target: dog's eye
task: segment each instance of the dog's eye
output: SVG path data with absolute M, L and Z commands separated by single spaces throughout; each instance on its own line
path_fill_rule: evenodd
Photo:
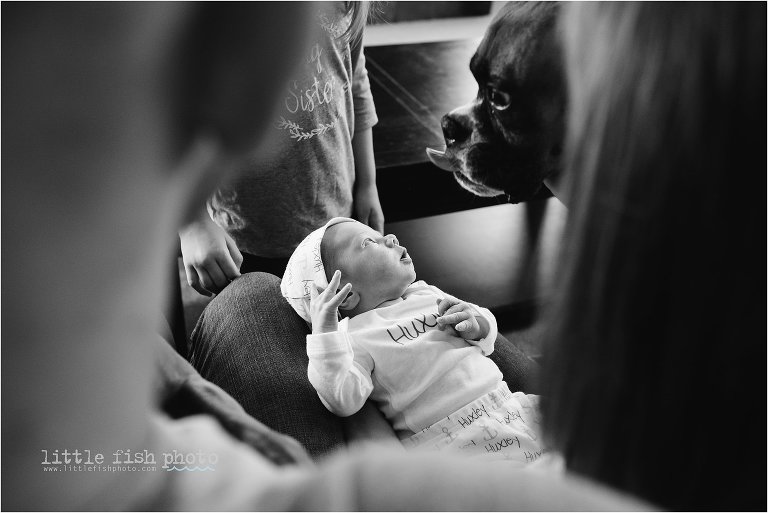
M 511 100 L 510 95 L 491 86 L 488 86 L 486 92 L 487 98 L 492 107 L 498 111 L 502 111 L 506 109 L 510 106 Z

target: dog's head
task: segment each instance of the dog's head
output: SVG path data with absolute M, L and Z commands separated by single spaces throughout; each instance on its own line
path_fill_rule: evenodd
M 431 161 L 443 169 L 453 171 L 456 179 L 463 187 L 479 196 L 506 194 L 511 202 L 526 201 L 537 192 L 545 179 L 554 179 L 559 172 L 564 127 L 565 95 L 565 80 L 557 29 L 558 3 L 511 2 L 503 7 L 491 24 L 470 63 L 470 68 L 479 86 L 477 97 L 470 103 L 454 110 L 442 118 L 442 128 L 446 143 L 445 150 L 427 149 Z

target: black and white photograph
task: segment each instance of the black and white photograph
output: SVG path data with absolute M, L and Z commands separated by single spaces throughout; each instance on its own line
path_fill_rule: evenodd
M 768 288 L 762 289 L 768 262 L 767 2 L 243 1 L 1 2 L 1 224 L 1 511 L 767 511 Z

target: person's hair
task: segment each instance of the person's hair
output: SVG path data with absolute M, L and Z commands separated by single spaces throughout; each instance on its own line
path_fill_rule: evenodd
M 348 16 L 350 16 L 350 22 L 344 33 L 340 36 L 346 39 L 353 46 L 359 43 L 362 37 L 363 31 L 368 20 L 368 16 L 372 6 L 372 2 L 368 1 L 345 1 L 345 8 Z
M 329 227 L 323 235 L 320 246 L 320 256 L 324 268 L 327 281 L 330 282 L 331 279 L 334 273 L 339 267 L 340 260 L 337 252 L 338 248 L 329 248 L 329 244 L 326 243 L 326 236 L 328 232 L 339 225 L 349 221 L 343 221 Z M 342 279 L 345 277 L 342 271 Z
M 325 233 L 320 245 L 321 259 L 324 268 L 327 282 L 330 282 L 334 272 L 338 267 L 338 263 L 336 257 L 336 252 L 330 250 L 326 241 Z M 332 229 L 333 227 L 328 228 Z
M 766 5 L 762 3 L 577 3 L 564 6 L 562 23 L 569 90 L 569 109 L 564 176 L 569 217 L 553 305 L 548 317 L 550 328 L 543 365 L 542 404 L 547 442 L 564 456 L 568 468 L 672 509 L 764 509 L 766 504 L 765 416 L 766 306 L 762 277 L 766 254 L 764 221 L 766 174 Z

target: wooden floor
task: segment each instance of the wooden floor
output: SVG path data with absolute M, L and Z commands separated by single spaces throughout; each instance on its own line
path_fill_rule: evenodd
M 507 204 L 392 223 L 386 226 L 386 232 L 396 234 L 413 259 L 418 279 L 422 279 L 457 297 L 491 309 L 497 317 L 501 334 L 515 338 L 530 355 L 539 355 L 541 350 L 538 343 L 540 327 L 536 325 L 536 306 L 551 293 L 555 260 L 566 217 L 566 209 L 554 198 L 518 205 Z M 180 264 L 185 323 L 189 334 L 208 300 L 189 287 Z M 532 229 L 540 218 L 540 230 Z

